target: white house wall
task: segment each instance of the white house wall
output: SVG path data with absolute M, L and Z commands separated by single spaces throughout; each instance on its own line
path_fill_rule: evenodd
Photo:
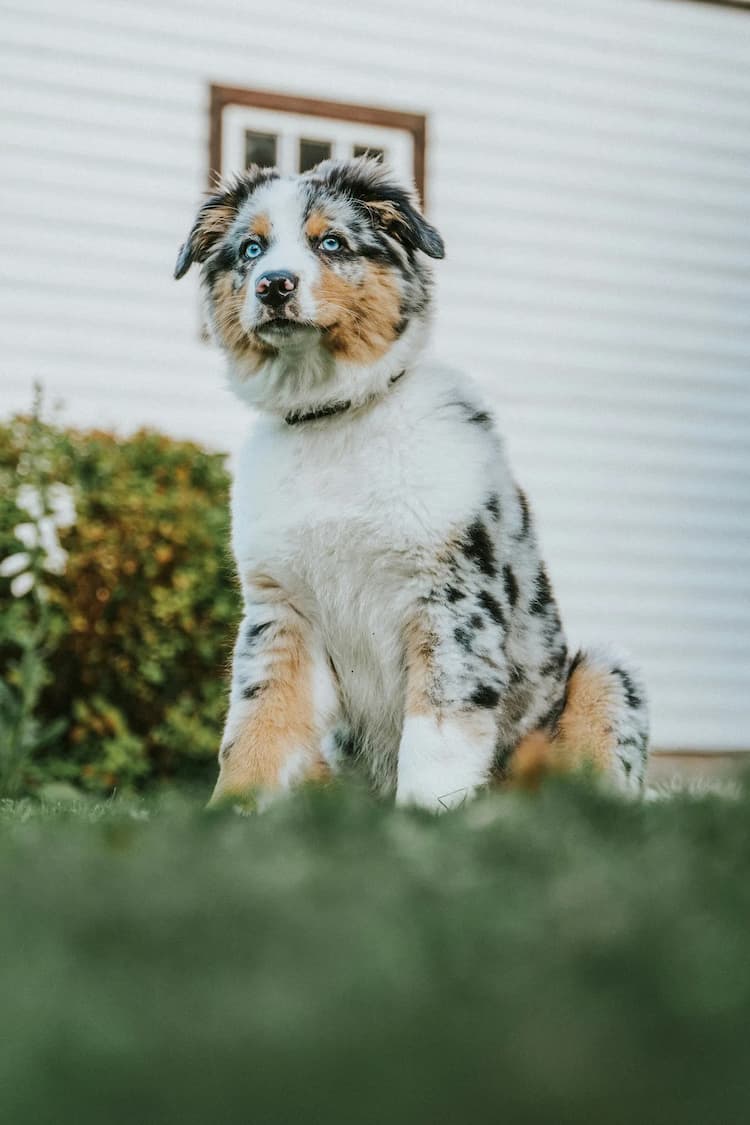
M 75 422 L 131 429 L 145 423 L 231 450 L 245 420 L 222 386 L 220 357 L 200 340 L 195 277 L 175 285 L 170 273 L 206 178 L 210 81 L 428 113 L 427 190 L 430 214 L 445 236 L 449 256 L 440 267 L 436 346 L 443 356 L 474 371 L 493 400 L 514 464 L 536 507 L 553 578 L 574 640 L 618 639 L 642 661 L 652 690 L 655 742 L 671 748 L 749 748 L 750 738 L 750 13 L 677 0 L 473 0 L 454 4 L 415 0 L 287 0 L 282 4 L 202 0 L 0 0 L 3 172 L 0 182 L 0 261 L 3 413 L 26 407 L 37 376 Z

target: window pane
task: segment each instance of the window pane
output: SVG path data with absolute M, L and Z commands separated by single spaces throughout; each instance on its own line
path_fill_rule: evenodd
M 366 155 L 379 160 L 382 162 L 386 156 L 385 150 L 381 148 L 371 146 L 355 145 L 353 149 L 353 155 L 356 157 Z
M 248 167 L 252 164 L 268 167 L 274 166 L 276 162 L 277 139 L 275 135 L 255 132 L 248 129 L 245 133 L 245 166 Z
M 304 172 L 314 167 L 315 165 L 331 156 L 332 146 L 330 142 L 313 140 L 302 138 L 299 144 L 299 171 Z

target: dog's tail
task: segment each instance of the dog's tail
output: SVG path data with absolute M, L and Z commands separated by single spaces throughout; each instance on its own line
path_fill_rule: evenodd
M 522 739 L 512 758 L 511 775 L 519 780 L 532 783 L 545 773 L 584 767 L 592 768 L 603 774 L 620 788 L 635 792 L 642 790 L 647 765 L 649 725 L 646 693 L 640 678 L 627 661 L 619 658 L 607 650 L 578 651 L 569 666 L 565 691 L 559 712 L 549 727 L 531 732 Z

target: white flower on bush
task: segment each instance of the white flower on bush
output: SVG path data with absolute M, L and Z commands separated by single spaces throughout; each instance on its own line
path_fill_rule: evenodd
M 36 577 L 31 567 L 33 561 L 31 551 L 41 550 L 41 567 L 51 573 L 60 574 L 64 572 L 68 554 L 61 546 L 58 537 L 58 529 L 72 526 L 75 521 L 75 508 L 72 489 L 56 481 L 43 492 L 31 484 L 21 484 L 16 497 L 16 505 L 30 516 L 32 520 L 16 525 L 13 534 L 28 550 L 13 553 L 0 562 L 0 575 L 13 578 L 10 585 L 12 596 L 19 598 L 25 596 L 34 586 Z
M 22 510 L 27 512 L 32 518 L 37 520 L 45 515 L 45 498 L 47 512 L 57 528 L 64 528 L 72 526 L 75 522 L 76 514 L 72 488 L 62 483 L 54 482 L 46 488 L 46 498 L 39 489 L 32 485 L 26 484 L 21 485 L 16 496 L 16 505 Z
M 11 593 L 15 598 L 20 598 L 30 591 L 34 585 L 35 579 L 33 572 L 25 570 L 32 560 L 27 552 L 19 552 L 9 556 L 0 563 L 0 575 L 5 577 L 14 576 L 10 584 Z

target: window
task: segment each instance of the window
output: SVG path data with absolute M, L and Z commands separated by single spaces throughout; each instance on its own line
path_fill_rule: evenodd
M 355 145 L 353 154 L 355 157 L 365 155 L 379 159 L 384 160 L 386 156 L 385 150 L 376 147 L 370 146 Z
M 252 164 L 267 165 L 275 165 L 277 158 L 277 137 L 271 133 L 261 133 L 247 129 L 245 133 L 244 158 L 244 163 L 246 167 Z
M 306 171 L 328 157 L 342 158 L 367 154 L 388 162 L 398 174 L 413 182 L 424 202 L 425 119 L 423 115 L 349 104 L 219 86 L 211 86 L 210 170 L 212 178 L 241 170 L 253 163 L 278 166 L 283 175 Z
M 329 141 L 320 141 L 301 138 L 299 144 L 299 158 L 297 163 L 297 167 L 300 172 L 307 171 L 323 160 L 329 158 L 332 154 L 332 143 Z

